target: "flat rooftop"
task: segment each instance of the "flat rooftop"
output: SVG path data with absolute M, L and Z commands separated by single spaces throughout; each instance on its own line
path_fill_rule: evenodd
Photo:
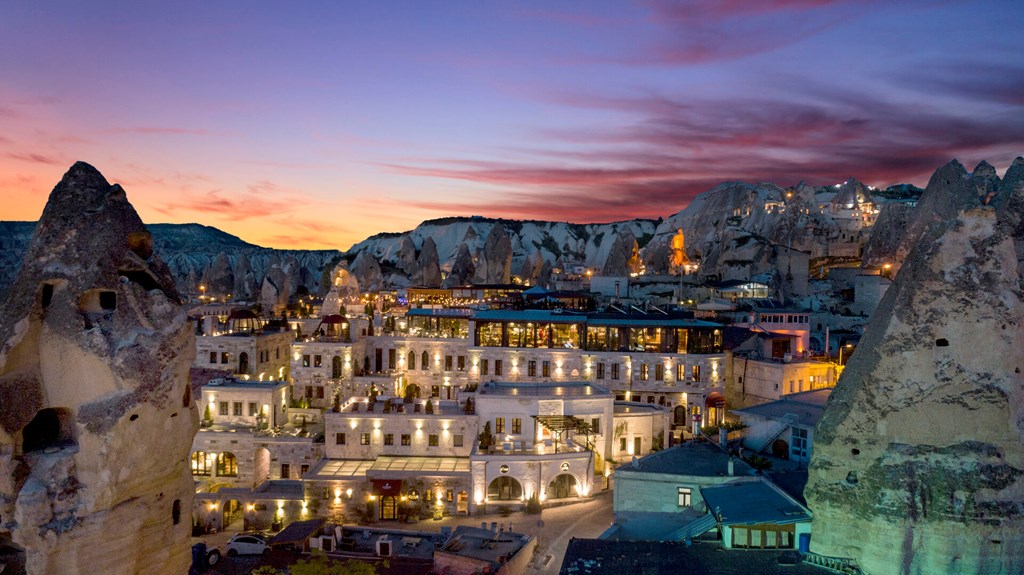
M 614 401 L 614 415 L 635 414 L 647 414 L 661 412 L 665 411 L 666 407 L 658 405 L 638 402 Z
M 666 542 L 583 539 L 572 538 L 569 542 L 559 573 L 561 575 L 812 575 L 823 575 L 835 572 L 802 563 L 799 553 L 794 550 L 724 550 L 720 544 L 696 542 L 690 545 L 677 541 Z
M 700 488 L 701 493 L 709 509 L 714 510 L 715 515 L 723 525 L 771 523 L 778 524 L 787 524 L 810 521 L 811 517 L 807 509 L 802 506 L 780 490 L 763 479 L 732 482 L 717 486 Z
M 499 564 L 499 559 L 503 557 L 511 557 L 520 551 L 530 541 L 531 536 L 523 534 L 510 532 L 495 532 L 477 527 L 467 526 L 457 526 L 453 534 L 439 551 L 483 561 Z
M 433 400 L 433 413 L 427 413 L 424 400 L 415 400 L 411 403 L 404 403 L 403 398 L 391 398 L 391 411 L 386 415 L 384 411 L 386 398 L 378 397 L 376 402 L 371 406 L 366 397 L 354 397 L 342 406 L 341 413 L 351 414 L 357 413 L 376 416 L 387 415 L 402 417 L 413 415 L 417 417 L 434 415 L 452 417 L 466 414 L 464 408 L 457 400 Z
M 251 389 L 272 389 L 283 386 L 287 386 L 288 382 L 284 380 L 268 380 L 264 381 L 254 380 L 242 380 L 234 378 L 216 378 L 208 381 L 203 387 L 204 389 L 209 388 Z
M 616 471 L 678 475 L 709 477 L 728 477 L 728 463 L 731 457 L 716 445 L 703 441 L 688 441 L 671 448 L 657 452 L 636 460 L 636 466 L 631 462 L 619 466 Z M 740 477 L 753 475 L 753 469 L 739 458 L 733 458 L 734 475 Z
M 786 395 L 779 400 L 732 411 L 731 412 L 741 417 L 747 414 L 774 420 L 780 420 L 785 417 L 792 416 L 792 423 L 808 426 L 814 426 L 821 419 L 826 403 L 832 392 L 832 387 Z
M 591 383 L 583 381 L 574 382 L 542 383 L 531 383 L 490 381 L 482 384 L 478 389 L 478 394 L 485 396 L 534 397 L 581 397 L 592 396 L 597 397 L 614 396 L 609 390 Z

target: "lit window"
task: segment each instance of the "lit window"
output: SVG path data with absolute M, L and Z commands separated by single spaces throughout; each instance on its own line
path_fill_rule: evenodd
M 370 433 L 366 432 L 360 434 L 360 444 L 365 446 L 366 445 L 370 445 Z
M 511 422 L 512 434 L 520 434 L 522 431 L 522 422 L 521 418 L 512 418 Z
M 428 446 L 433 447 L 437 447 L 439 442 L 439 436 L 436 434 L 430 434 L 428 437 Z
M 680 487 L 678 489 L 678 507 L 687 507 L 691 506 L 691 501 L 692 491 L 690 488 Z

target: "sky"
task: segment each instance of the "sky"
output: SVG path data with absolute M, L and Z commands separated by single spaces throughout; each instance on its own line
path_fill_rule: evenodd
M 723 181 L 830 184 L 854 177 L 877 187 L 905 181 L 923 186 L 934 169 L 956 157 L 970 169 L 985 158 L 1001 172 L 1024 148 L 1024 2 L 761 0 L 501 2 L 458 1 L 360 2 L 61 2 L 0 0 L 0 220 L 36 220 L 53 186 L 76 160 L 87 161 L 123 188 L 145 222 L 206 223 L 265 247 L 345 249 L 374 233 L 410 230 L 425 219 L 473 215 L 586 223 L 666 217 L 686 207 L 693 197 Z

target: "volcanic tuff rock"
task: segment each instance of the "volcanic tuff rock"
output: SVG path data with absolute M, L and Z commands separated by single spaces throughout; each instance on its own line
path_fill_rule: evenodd
M 5 533 L 25 552 L 29 574 L 182 574 L 188 569 L 193 485 L 186 462 L 199 419 L 187 380 L 194 355 L 194 339 L 169 271 L 153 253 L 152 239 L 119 185 L 110 185 L 92 166 L 76 162 L 52 192 L 18 275 L 0 312 L 0 508 L 0 540 Z
M 854 558 L 866 573 L 975 574 L 1024 573 L 1024 328 L 1024 159 L 1018 157 L 1001 182 L 986 163 L 970 174 L 955 160 L 935 172 L 908 227 L 920 235 L 904 238 L 912 247 L 893 285 L 885 295 L 831 397 L 816 431 L 806 498 L 815 516 L 811 551 L 830 556 Z
M 441 273 L 438 258 L 437 248 L 433 238 L 428 237 L 423 242 L 417 262 L 417 268 L 416 272 L 412 277 L 413 284 L 429 287 L 439 287 L 441 284 Z M 366 281 L 356 276 L 361 282 Z M 362 252 L 365 254 L 369 252 Z
M 469 247 L 464 243 L 459 245 L 459 250 L 451 270 L 448 275 L 442 283 L 442 287 L 449 288 L 468 284 L 472 281 L 476 273 L 476 267 L 473 262 L 473 258 L 469 253 Z
M 475 279 L 489 283 L 506 283 L 513 271 L 525 269 L 530 258 L 529 270 L 536 276 L 547 263 L 548 269 L 560 257 L 565 261 L 578 261 L 593 269 L 603 269 L 616 236 L 621 232 L 628 232 L 643 244 L 655 230 L 655 222 L 648 220 L 634 220 L 604 224 L 572 224 L 556 222 L 502 220 L 478 217 L 458 217 L 424 222 L 411 231 L 398 234 L 379 234 L 356 244 L 346 252 L 346 258 L 353 262 L 365 254 L 373 256 L 384 269 L 401 269 L 402 253 L 408 249 L 407 239 L 419 250 L 416 272 L 409 274 L 409 285 L 440 286 L 442 270 L 451 271 L 462 245 L 466 245 L 471 256 L 475 256 Z M 368 279 L 356 273 L 364 288 Z M 392 274 L 387 281 L 394 282 L 397 274 Z M 437 275 L 432 274 L 435 261 L 437 266 Z

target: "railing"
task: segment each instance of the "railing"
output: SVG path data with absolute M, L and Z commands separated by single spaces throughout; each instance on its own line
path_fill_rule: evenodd
M 693 521 L 687 524 L 670 534 L 669 539 L 674 540 L 680 540 L 692 539 L 701 535 L 709 531 L 717 526 L 717 520 L 713 514 L 709 513 L 708 514 Z
M 796 418 L 793 414 L 787 414 L 782 419 L 775 430 L 769 434 L 768 438 L 759 448 L 755 450 L 755 453 L 760 453 L 770 445 L 795 422 Z
M 863 575 L 863 571 L 857 565 L 855 560 L 848 558 L 839 558 L 826 556 L 815 553 L 808 552 L 803 554 L 803 562 L 807 564 L 813 565 L 835 573 L 847 575 Z

